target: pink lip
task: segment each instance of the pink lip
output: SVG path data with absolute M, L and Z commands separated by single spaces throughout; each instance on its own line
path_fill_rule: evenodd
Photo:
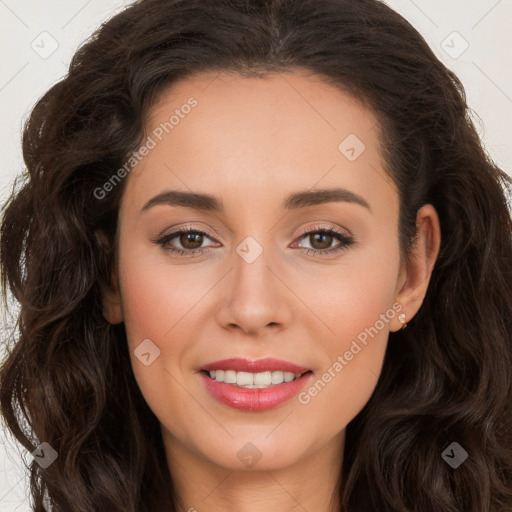
M 235 409 L 249 411 L 261 411 L 270 409 L 279 405 L 297 395 L 304 386 L 313 378 L 313 374 L 306 368 L 290 363 L 274 359 L 265 359 L 254 361 L 243 359 L 228 359 L 206 365 L 201 369 L 207 371 L 221 369 L 225 370 L 246 371 L 256 373 L 264 371 L 285 371 L 303 374 L 300 378 L 290 382 L 274 385 L 267 388 L 257 388 L 249 389 L 222 382 L 218 382 L 210 378 L 205 371 L 200 371 L 199 374 L 208 392 L 220 402 Z
M 209 363 L 200 369 L 209 371 L 214 370 L 227 370 L 242 371 L 254 373 L 269 371 L 282 371 L 291 372 L 295 374 L 302 374 L 308 371 L 309 369 L 286 361 L 270 358 L 250 361 L 252 360 L 240 358 L 232 358 Z

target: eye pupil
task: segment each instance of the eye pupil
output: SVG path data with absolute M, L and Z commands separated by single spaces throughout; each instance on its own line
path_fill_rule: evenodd
M 327 233 L 317 233 L 313 235 L 312 236 L 313 240 L 317 241 L 317 237 L 320 237 L 320 241 L 321 247 L 316 247 L 320 250 L 323 249 L 328 248 L 331 246 L 332 240 L 332 235 L 331 235 Z M 321 238 L 324 237 L 324 243 L 322 244 Z M 327 239 L 327 243 L 325 243 L 325 238 Z
M 187 249 L 193 249 L 201 247 L 203 240 L 202 241 L 203 236 L 197 233 L 182 233 L 181 237 L 180 238 L 180 244 Z M 193 237 L 198 237 L 199 239 L 199 243 L 197 243 L 197 239 L 195 245 L 194 242 Z M 188 245 L 189 241 L 193 242 L 192 243 L 192 247 Z

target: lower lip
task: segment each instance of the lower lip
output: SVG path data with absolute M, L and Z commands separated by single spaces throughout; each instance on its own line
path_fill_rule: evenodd
M 267 388 L 256 388 L 250 389 L 236 386 L 236 385 L 215 381 L 203 372 L 199 372 L 206 388 L 218 401 L 235 409 L 249 411 L 261 411 L 270 409 L 279 405 L 297 395 L 305 385 L 307 381 L 311 378 L 312 374 L 309 372 L 291 382 L 274 385 Z

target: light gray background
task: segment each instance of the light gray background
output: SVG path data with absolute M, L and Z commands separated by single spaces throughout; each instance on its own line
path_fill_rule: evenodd
M 0 89 L 0 138 L 2 145 L 0 176 L 0 202 L 4 201 L 11 189 L 12 181 L 22 168 L 20 137 L 22 125 L 37 99 L 51 86 L 64 76 L 71 57 L 81 43 L 104 21 L 131 2 L 114 0 L 0 0 L 0 40 L 1 44 Z M 466 88 L 468 103 L 478 116 L 474 116 L 478 130 L 491 157 L 512 176 L 512 145 L 510 135 L 510 121 L 512 117 L 512 70 L 510 55 L 512 44 L 512 0 L 386 0 L 388 4 L 411 22 L 425 38 L 439 58 L 459 76 Z M 21 456 L 28 464 L 32 457 L 26 450 L 16 447 L 13 440 L 6 436 L 2 425 L 0 429 L 0 512 L 29 512 L 28 485 L 21 461 Z

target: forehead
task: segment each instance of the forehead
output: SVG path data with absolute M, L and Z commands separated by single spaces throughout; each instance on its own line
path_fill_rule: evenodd
M 161 92 L 145 119 L 145 136 L 154 139 L 154 147 L 138 164 L 128 178 L 130 191 L 144 197 L 165 187 L 207 192 L 225 190 L 251 191 L 254 200 L 264 194 L 266 198 L 299 189 L 343 185 L 357 193 L 378 193 L 389 180 L 383 171 L 379 148 L 377 118 L 352 96 L 325 82 L 320 76 L 300 71 L 257 77 L 243 77 L 237 73 L 202 73 L 180 80 Z
M 299 69 L 292 72 L 270 74 L 264 77 L 245 77 L 235 72 L 203 73 L 180 80 L 160 93 L 148 114 L 145 125 L 148 132 L 169 120 L 174 111 L 183 107 L 187 99 L 192 98 L 197 102 L 190 115 L 180 116 L 179 123 L 172 128 L 175 144 L 183 138 L 191 141 L 189 128 L 203 137 L 206 142 L 224 139 L 223 134 L 228 133 L 233 142 L 252 140 L 255 145 L 258 141 L 266 142 L 270 139 L 274 140 L 273 149 L 285 149 L 297 141 L 319 141 L 320 137 L 327 144 L 337 149 L 339 138 L 358 131 L 360 137 L 368 139 L 376 134 L 371 133 L 378 123 L 372 112 L 362 106 L 353 96 L 322 80 L 321 76 Z M 258 140 L 254 140 L 257 131 L 260 136 Z M 302 149 L 307 151 L 311 143 Z M 282 142 L 287 142 L 284 148 Z

